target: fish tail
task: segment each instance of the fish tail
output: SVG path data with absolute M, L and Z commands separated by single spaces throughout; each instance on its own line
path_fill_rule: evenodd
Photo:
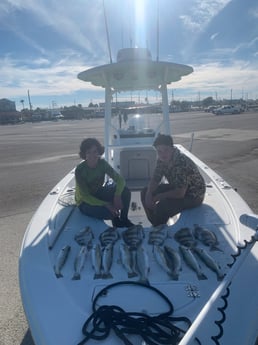
M 73 278 L 72 276 L 72 280 L 80 280 L 81 278 L 80 273 L 74 273 Z
M 225 275 L 226 274 L 217 274 L 217 279 L 218 281 L 222 281 L 224 279 Z
M 198 279 L 201 280 L 206 280 L 207 278 L 204 273 L 199 273 L 198 275 Z
M 223 250 L 218 247 L 214 246 L 212 246 L 211 248 L 210 246 L 210 251 L 214 251 L 225 252 Z
M 150 286 L 150 283 L 148 279 L 146 278 L 143 278 L 139 279 L 138 283 L 145 285 Z
M 129 272 L 128 274 L 128 278 L 132 278 L 137 276 L 138 274 L 135 272 Z
M 171 275 L 170 273 L 170 277 L 172 278 L 172 280 L 178 281 L 179 279 L 179 275 L 174 273 L 173 273 Z
M 55 272 L 56 277 L 58 278 L 62 278 L 63 276 L 61 272 L 57 272 L 56 274 Z
M 95 273 L 94 276 L 93 280 L 94 278 L 94 280 L 97 279 L 101 279 L 102 277 L 103 276 L 99 273 Z
M 111 273 L 109 272 L 107 273 L 103 273 L 102 275 L 102 279 L 112 279 L 113 277 Z

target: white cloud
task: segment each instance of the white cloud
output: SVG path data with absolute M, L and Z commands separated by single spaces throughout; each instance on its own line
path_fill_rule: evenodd
M 0 74 L 4 87 L 1 91 L 1 97 L 6 98 L 10 98 L 19 97 L 26 92 L 27 88 L 33 90 L 33 95 L 39 95 L 68 94 L 83 89 L 90 89 L 94 88 L 90 84 L 84 83 L 77 79 L 77 74 L 83 70 L 88 68 L 91 66 L 83 66 L 83 62 L 79 58 L 75 57 L 72 59 L 64 58 L 59 60 L 54 63 L 49 64 L 47 60 L 39 60 L 31 61 L 31 66 L 24 65 L 21 61 L 17 61 L 7 57 L 4 59 L 0 59 Z
M 227 5 L 233 0 L 196 0 L 191 2 L 191 6 L 187 9 L 186 14 L 180 16 L 181 20 L 183 21 L 183 25 L 187 27 L 190 31 L 194 32 L 199 31 L 197 32 L 204 30 L 208 23 Z
M 249 13 L 250 13 L 250 15 L 256 18 L 258 18 L 258 7 L 255 7 L 251 9 Z
M 68 0 L 64 0 L 60 5 L 60 1 L 52 0 L 2 0 L 4 1 L 0 6 L 0 10 L 2 7 L 2 17 L 4 21 L 4 25 L 14 32 L 23 40 L 43 54 L 44 52 L 39 43 L 34 41 L 27 35 L 23 32 L 21 27 L 15 22 L 15 17 L 9 22 L 10 18 L 14 13 L 23 11 L 23 13 L 32 18 L 36 19 L 37 23 L 43 30 L 48 27 L 51 27 L 55 32 L 60 34 L 60 37 L 65 37 L 68 43 L 71 42 L 92 55 L 95 55 L 96 47 L 101 50 L 106 45 L 105 36 L 100 34 L 103 30 L 104 25 L 103 16 L 103 11 L 100 5 L 100 0 L 96 0 L 90 3 L 80 1 L 72 2 Z
M 216 93 L 219 98 L 227 98 L 232 90 L 235 98 L 241 98 L 243 93 L 249 93 L 250 95 L 256 91 L 258 92 L 257 86 L 258 74 L 257 66 L 253 65 L 249 65 L 246 61 L 235 61 L 231 66 L 224 66 L 219 63 L 212 63 L 200 65 L 194 67 L 194 73 L 183 79 L 174 86 L 178 89 L 184 89 L 188 88 L 190 94 L 197 94 L 199 91 L 203 97 L 212 96 Z
M 210 39 L 213 40 L 220 34 L 217 32 L 215 33 L 212 35 L 211 35 Z
M 15 36 L 11 47 L 8 43 L 4 52 L 4 45 L 0 56 L 1 96 L 6 98 L 23 97 L 29 88 L 33 94 L 38 96 L 67 95 L 67 105 L 77 92 L 84 91 L 101 90 L 77 79 L 77 74 L 85 69 L 108 62 L 107 43 L 103 13 L 102 0 L 77 0 L 73 2 L 69 0 L 10 0 L 2 0 L 0 6 L 0 16 L 2 27 L 13 37 L 13 32 L 18 39 L 18 46 L 20 50 L 15 51 Z M 171 0 L 160 0 L 160 4 L 167 5 L 163 14 L 161 29 L 170 34 L 165 42 L 160 42 L 165 48 L 162 54 L 167 57 L 173 52 L 173 60 L 179 61 L 181 57 L 190 62 L 198 58 L 199 65 L 194 66 L 195 72 L 178 83 L 172 84 L 171 88 L 177 88 L 184 98 L 187 90 L 190 96 L 200 92 L 202 94 L 216 92 L 222 97 L 223 93 L 227 94 L 231 88 L 242 91 L 240 89 L 258 90 L 254 80 L 258 80 L 257 68 L 251 66 L 249 62 L 253 56 L 258 56 L 258 50 L 257 46 L 258 36 L 249 35 L 249 40 L 245 42 L 234 40 L 235 46 L 231 41 L 230 46 L 221 45 L 221 27 L 215 27 L 210 35 L 210 44 L 214 49 L 207 50 L 199 43 L 202 51 L 196 49 L 199 34 L 204 33 L 210 22 L 229 4 L 231 0 L 177 0 L 173 6 Z M 129 11 L 125 15 L 122 9 L 127 3 L 129 9 L 128 0 L 121 1 L 117 6 L 117 0 L 107 0 L 106 3 L 112 51 L 117 47 L 121 48 L 120 40 L 123 33 L 122 46 L 129 31 L 121 32 L 132 22 Z M 179 25 L 181 32 L 170 31 L 171 26 L 175 21 L 178 25 L 179 11 L 183 26 Z M 37 27 L 27 24 L 23 31 L 22 21 L 31 18 Z M 152 19 L 152 28 L 155 14 L 154 7 L 149 6 L 148 13 Z M 240 57 L 245 56 L 247 60 L 231 61 L 237 52 Z M 258 17 L 258 7 L 255 11 L 249 11 L 253 16 Z M 25 43 L 26 51 L 22 50 L 21 41 Z M 183 41 L 176 42 L 177 36 Z M 151 2 L 156 3 L 156 0 L 147 0 Z M 154 45 L 155 38 L 150 42 Z M 58 40 L 62 41 L 60 47 Z M 207 59 L 204 64 L 204 57 Z M 202 61 L 197 56 L 202 57 Z

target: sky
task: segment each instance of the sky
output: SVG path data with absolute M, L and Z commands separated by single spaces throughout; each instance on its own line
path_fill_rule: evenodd
M 117 52 L 120 48 L 135 47 L 142 47 L 150 49 L 154 61 L 158 55 L 159 60 L 186 64 L 192 66 L 194 70 L 192 74 L 169 86 L 168 95 L 175 100 L 201 100 L 207 97 L 212 97 L 217 100 L 234 98 L 258 99 L 258 0 L 72 0 L 0 0 L 0 97 L 15 101 L 17 110 L 29 108 L 28 89 L 33 109 L 39 107 L 48 108 L 76 105 L 88 106 L 89 102 L 98 103 L 104 101 L 104 91 L 78 79 L 77 74 L 89 68 L 115 61 Z M 109 52 L 108 37 L 110 45 Z

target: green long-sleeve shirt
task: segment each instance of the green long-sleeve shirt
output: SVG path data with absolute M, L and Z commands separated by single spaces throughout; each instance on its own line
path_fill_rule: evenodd
M 91 168 L 88 166 L 86 161 L 81 162 L 76 168 L 75 173 L 76 186 L 75 195 L 75 200 L 77 205 L 79 205 L 83 202 L 96 206 L 101 206 L 106 204 L 106 202 L 95 197 L 94 195 L 99 188 L 103 186 L 105 179 L 105 175 L 108 175 L 116 184 L 116 188 L 115 195 L 121 195 L 125 185 L 125 182 L 122 176 L 117 173 L 108 163 L 105 159 L 100 158 L 95 168 Z

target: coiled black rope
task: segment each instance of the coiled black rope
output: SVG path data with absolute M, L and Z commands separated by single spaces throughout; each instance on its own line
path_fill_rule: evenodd
M 106 339 L 109 335 L 111 330 L 122 340 L 125 345 L 134 345 L 129 340 L 127 336 L 131 334 L 140 336 L 148 345 L 177 345 L 183 337 L 186 331 L 177 326 L 172 322 L 184 322 L 189 329 L 191 323 L 189 319 L 185 317 L 172 317 L 171 315 L 174 309 L 170 300 L 160 291 L 154 287 L 136 282 L 123 281 L 109 285 L 100 291 L 94 299 L 92 307 L 93 311 L 92 315 L 87 319 L 82 328 L 82 332 L 85 337 L 78 345 L 83 345 L 91 339 L 98 340 Z M 97 300 L 104 295 L 106 295 L 109 290 L 119 285 L 136 285 L 153 291 L 161 297 L 165 301 L 168 306 L 168 311 L 157 316 L 150 316 L 144 313 L 136 312 L 127 312 L 118 306 L 112 305 L 104 305 L 96 308 Z

